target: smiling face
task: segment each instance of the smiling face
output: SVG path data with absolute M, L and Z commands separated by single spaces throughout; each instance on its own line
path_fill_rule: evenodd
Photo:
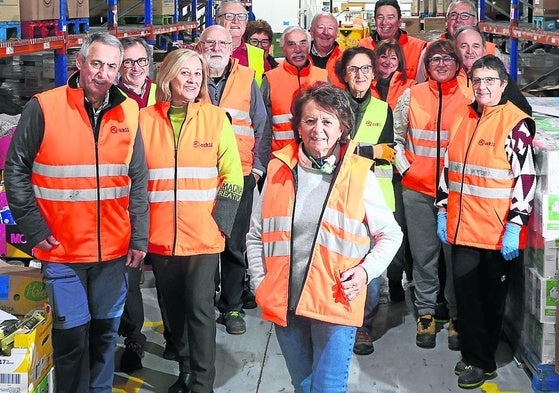
M 332 49 L 335 40 L 337 36 L 338 28 L 336 19 L 332 16 L 324 15 L 320 15 L 314 20 L 312 25 L 310 31 L 311 36 L 314 42 L 315 47 L 319 53 L 328 52 Z
M 233 41 L 234 49 L 240 45 L 242 37 L 245 32 L 248 18 L 241 18 L 245 20 L 241 20 L 236 16 L 231 20 L 226 20 L 224 14 L 242 14 L 246 15 L 247 11 L 243 5 L 239 3 L 225 3 L 221 10 L 221 16 L 217 15 L 217 22 L 222 26 L 229 30 Z
M 474 26 L 477 24 L 477 20 L 475 16 L 475 13 L 467 3 L 458 3 L 449 11 L 446 20 L 446 27 L 449 34 L 453 37 L 456 31 L 460 26 L 467 25 Z M 470 14 L 467 19 L 462 19 L 461 15 L 466 16 L 466 14 Z
M 79 77 L 79 85 L 84 91 L 85 96 L 94 108 L 98 108 L 103 101 L 106 94 L 115 81 L 120 65 L 120 52 L 119 48 L 98 42 L 93 42 L 90 47 L 86 58 L 84 58 L 78 53 L 76 60 L 76 66 L 80 72 Z
M 230 36 L 227 30 L 220 26 L 213 25 L 207 28 L 203 34 L 202 40 L 201 42 L 203 51 L 203 55 L 210 69 L 210 74 L 213 76 L 220 76 L 223 72 L 229 62 L 232 51 Z
M 198 97 L 203 79 L 203 66 L 200 60 L 196 57 L 190 57 L 181 64 L 178 74 L 170 81 L 171 93 L 171 103 L 176 106 L 183 106 L 188 102 L 193 102 Z
M 467 72 L 469 71 L 474 62 L 480 58 L 483 54 L 483 42 L 481 37 L 479 33 L 473 30 L 465 30 L 459 34 L 459 35 L 456 39 L 455 46 L 458 53 L 462 60 L 463 65 Z
M 348 88 L 353 97 L 359 98 L 364 96 L 365 94 L 370 88 L 373 77 L 372 64 L 370 57 L 362 53 L 357 53 L 352 59 L 347 62 L 345 77 L 345 81 L 348 85 Z
M 438 82 L 442 83 L 447 82 L 453 79 L 457 74 L 458 68 L 459 66 L 457 61 L 452 56 L 447 53 L 434 53 L 429 60 L 428 71 L 430 78 Z
M 337 142 L 340 138 L 342 134 L 342 130 L 338 118 L 333 114 L 325 111 L 324 109 L 317 105 L 315 101 L 311 100 L 305 104 L 302 111 L 301 122 L 299 126 L 298 131 L 305 149 L 313 158 L 320 158 L 327 157 L 332 153 Z
M 307 34 L 298 28 L 285 35 L 282 51 L 285 57 L 285 60 L 299 69 L 303 68 L 307 62 L 310 49 L 310 44 L 307 38 Z
M 379 7 L 376 11 L 375 18 L 376 30 L 381 40 L 396 38 L 401 22 L 401 20 L 398 16 L 398 12 L 396 8 L 392 6 L 388 5 L 384 5 Z
M 496 106 L 500 101 L 507 84 L 507 80 L 500 80 L 498 72 L 499 71 L 484 67 L 473 70 L 472 75 L 472 83 L 475 99 L 480 106 Z
M 389 50 L 385 53 L 380 55 L 376 58 L 376 70 L 379 77 L 383 78 L 387 78 L 391 75 L 397 70 L 399 65 L 399 61 L 395 51 L 393 50 Z
M 137 88 L 141 88 L 144 84 L 146 79 L 149 74 L 149 62 L 145 66 L 141 66 L 137 63 L 139 59 L 149 59 L 146 51 L 143 45 L 139 44 L 134 44 L 124 49 L 124 60 L 119 72 L 122 80 L 127 85 Z M 132 66 L 129 68 L 125 67 L 126 60 L 133 60 Z

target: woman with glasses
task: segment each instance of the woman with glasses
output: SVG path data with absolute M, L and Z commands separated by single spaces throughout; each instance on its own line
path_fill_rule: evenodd
M 384 200 L 375 175 L 371 170 L 372 160 L 356 154 L 356 142 L 346 140 L 354 124 L 354 117 L 347 97 L 343 91 L 326 83 L 319 83 L 308 89 L 303 89 L 292 105 L 292 126 L 298 139 L 275 153 L 268 166 L 268 173 L 261 196 L 253 211 L 250 230 L 247 236 L 247 254 L 257 302 L 261 308 L 263 319 L 274 323 L 275 332 L 296 393 L 320 392 L 325 393 L 346 392 L 356 328 L 362 324 L 367 283 L 381 275 L 396 251 L 401 241 L 401 232 Z
M 497 366 L 495 360 L 495 354 L 499 342 L 507 293 L 509 272 L 512 264 L 523 263 L 519 256 L 519 250 L 524 248 L 526 229 L 533 204 L 535 189 L 535 168 L 532 143 L 535 132 L 534 122 L 527 114 L 507 99 L 504 94 L 508 78 L 504 65 L 497 57 L 489 55 L 476 60 L 470 71 L 475 100 L 465 117 L 457 120 L 452 128 L 455 132 L 448 146 L 436 204 L 439 208 L 437 232 L 441 241 L 450 243 L 454 272 L 454 279 L 458 313 L 460 317 L 459 329 L 462 359 L 455 366 L 459 387 L 471 389 L 482 385 L 485 380 L 495 378 Z
M 395 164 L 402 175 L 403 198 L 410 248 L 413 260 L 413 278 L 415 286 L 415 304 L 418 313 L 416 345 L 422 348 L 434 348 L 436 344 L 436 331 L 435 312 L 439 287 L 439 273 L 438 269 L 441 244 L 436 232 L 437 211 L 434 205 L 437 187 L 442 170 L 444 153 L 452 135 L 450 131 L 454 122 L 467 113 L 467 107 L 471 100 L 464 95 L 457 82 L 457 76 L 461 68 L 461 63 L 452 42 L 448 40 L 437 40 L 427 47 L 424 62 L 429 81 L 409 87 L 400 98 L 394 113 L 395 139 L 399 147 Z M 457 315 L 452 282 L 449 247 L 443 246 L 444 258 L 447 265 L 446 285 L 444 292 L 450 318 L 448 329 L 448 348 L 457 351 L 460 347 L 456 328 Z
M 273 33 L 271 27 L 267 21 L 261 19 L 249 22 L 246 27 L 245 33 L 243 37 L 246 42 L 251 45 L 263 49 L 265 54 L 265 70 L 276 68 L 279 64 L 270 53 L 270 49 L 272 48 L 273 38 Z
M 392 177 L 393 171 L 391 163 L 395 154 L 393 146 L 394 138 L 392 111 L 387 103 L 371 96 L 371 84 L 373 80 L 374 54 L 372 50 L 364 47 L 352 47 L 343 52 L 341 59 L 336 65 L 336 70 L 339 80 L 344 81 L 347 95 L 354 115 L 355 125 L 348 137 L 357 142 L 372 145 L 375 167 L 374 171 L 387 204 L 393 212 L 395 208 L 394 193 L 392 185 Z M 379 276 L 371 281 L 367 288 L 367 296 L 363 326 L 358 328 L 353 350 L 357 355 L 369 355 L 375 350 L 372 338 L 373 318 L 380 300 L 380 286 L 383 279 Z

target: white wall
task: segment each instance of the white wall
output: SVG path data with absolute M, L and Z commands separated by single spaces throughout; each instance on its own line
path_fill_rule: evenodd
M 277 1 L 263 0 L 253 0 L 252 5 L 252 9 L 257 19 L 264 19 L 270 24 L 274 33 L 281 33 L 287 27 L 293 25 L 299 25 L 299 0 L 281 0 Z

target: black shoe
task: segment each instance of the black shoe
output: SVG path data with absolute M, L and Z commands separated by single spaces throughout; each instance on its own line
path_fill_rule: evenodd
M 170 360 L 174 361 L 178 360 L 178 355 L 175 349 L 172 344 L 171 344 L 167 341 L 163 352 L 162 357 L 167 360 Z
M 374 351 L 374 346 L 373 341 L 368 332 L 367 328 L 358 328 L 357 331 L 353 348 L 353 352 L 358 355 L 371 355 Z
M 466 361 L 465 363 L 462 359 L 456 363 L 454 370 L 455 375 L 459 375 L 465 370 L 467 366 Z M 494 370 L 490 372 L 484 372 L 484 376 L 486 380 L 493 379 L 497 376 L 496 370 Z
M 245 289 L 242 294 L 243 309 L 253 309 L 257 307 L 257 304 L 255 300 L 255 295 L 249 290 L 251 289 Z
M 222 313 L 219 318 L 218 316 L 217 322 L 226 326 L 227 333 L 235 335 L 244 334 L 246 331 L 246 324 L 240 312 L 238 311 L 230 311 L 226 313 Z
M 388 283 L 390 300 L 395 303 L 401 302 L 405 300 L 405 292 L 403 288 L 401 280 L 389 280 Z
M 167 392 L 168 393 L 191 393 L 190 386 L 192 378 L 192 374 L 188 372 L 180 372 L 177 380 L 174 384 L 170 386 Z
M 476 388 L 480 386 L 487 380 L 495 378 L 497 374 L 496 371 L 486 372 L 482 369 L 471 365 L 466 365 L 463 371 L 459 374 L 458 381 L 458 387 L 465 389 L 472 389 Z
M 445 302 L 439 302 L 435 307 L 435 312 L 434 317 L 437 323 L 445 324 L 450 320 L 448 309 Z
M 141 360 L 143 356 L 143 350 L 140 344 L 133 342 L 128 344 L 125 349 L 120 360 L 120 370 L 126 373 L 130 373 L 143 368 Z

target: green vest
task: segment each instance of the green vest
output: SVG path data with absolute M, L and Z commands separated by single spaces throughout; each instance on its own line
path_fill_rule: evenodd
M 355 142 L 376 144 L 385 125 L 388 104 L 384 101 L 372 97 L 366 109 L 358 129 L 353 139 Z M 394 191 L 392 183 L 393 167 L 390 165 L 375 165 L 374 171 L 388 207 L 395 212 L 395 202 Z
M 264 71 L 265 73 L 264 60 L 264 51 L 261 49 L 248 44 L 246 44 L 247 51 L 248 65 L 251 68 L 255 71 L 255 80 L 257 83 L 258 87 L 260 87 L 262 82 Z

